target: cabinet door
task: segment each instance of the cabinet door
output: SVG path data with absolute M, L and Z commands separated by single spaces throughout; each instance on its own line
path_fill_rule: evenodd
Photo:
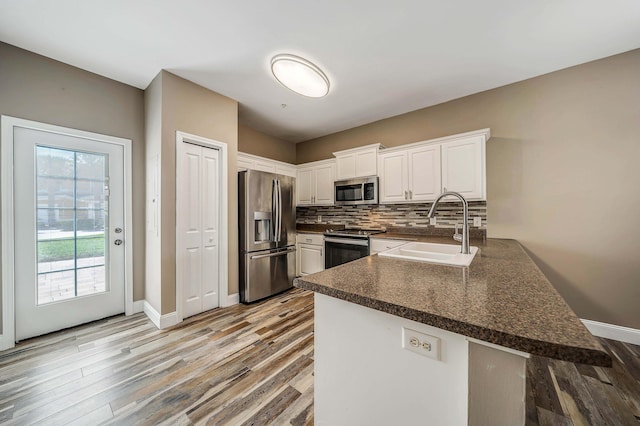
M 484 137 L 472 137 L 465 139 L 443 143 L 441 155 L 442 161 L 442 187 L 443 191 L 453 191 L 458 192 L 467 199 L 476 200 L 482 200 L 486 198 L 486 194 L 484 177 L 485 173 L 484 144 Z
M 315 195 L 314 204 L 327 204 L 331 205 L 334 204 L 334 186 L 335 164 L 327 164 L 329 165 L 317 166 L 315 169 Z
M 307 169 L 301 169 L 297 171 L 296 184 L 297 201 L 297 205 L 312 204 L 312 200 L 314 187 L 314 169 L 311 168 Z
M 306 275 L 322 271 L 324 268 L 323 247 L 321 246 L 303 244 L 299 244 L 298 247 L 299 264 L 300 266 L 299 271 L 300 275 Z
M 440 194 L 441 188 L 440 145 L 431 145 L 413 149 L 407 152 L 408 170 L 408 177 L 409 199 L 412 201 L 432 201 Z
M 354 154 L 347 155 L 336 157 L 336 174 L 335 179 L 338 180 L 350 179 L 356 176 L 356 155 Z
M 373 176 L 377 175 L 377 149 L 372 149 L 364 151 L 355 153 L 355 176 L 360 177 Z
M 407 157 L 406 152 L 394 152 L 379 155 L 380 189 L 380 203 L 406 202 L 408 198 L 407 181 Z

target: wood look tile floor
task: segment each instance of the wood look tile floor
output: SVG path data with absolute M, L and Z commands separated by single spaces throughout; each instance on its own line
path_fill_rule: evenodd
M 119 316 L 22 342 L 13 349 L 0 353 L 0 424 L 94 425 L 99 424 L 189 425 L 193 424 L 232 425 L 313 425 L 313 293 L 295 289 L 266 301 L 248 306 L 240 305 L 211 311 L 191 318 L 170 330 L 158 331 L 143 313 L 129 317 Z M 614 355 L 613 369 L 597 368 L 534 357 L 528 362 L 527 402 L 527 425 L 640 425 L 640 347 L 606 340 L 602 343 Z

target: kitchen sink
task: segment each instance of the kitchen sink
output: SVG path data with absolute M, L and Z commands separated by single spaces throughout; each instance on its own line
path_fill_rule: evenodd
M 460 245 L 445 244 L 418 242 L 412 242 L 378 253 L 379 256 L 408 260 L 457 266 L 469 266 L 475 255 L 478 251 L 478 247 L 470 247 L 470 254 L 462 254 Z

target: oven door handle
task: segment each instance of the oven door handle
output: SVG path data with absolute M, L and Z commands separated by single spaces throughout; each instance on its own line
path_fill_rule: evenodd
M 356 245 L 361 246 L 369 246 L 369 241 L 367 240 L 358 239 L 340 238 L 333 238 L 325 237 L 324 241 L 326 242 L 340 244 Z

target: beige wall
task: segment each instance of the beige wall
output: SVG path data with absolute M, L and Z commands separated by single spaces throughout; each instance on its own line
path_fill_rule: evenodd
M 490 237 L 518 239 L 562 295 L 581 318 L 639 328 L 638 302 L 640 298 L 640 243 L 637 214 L 640 209 L 640 166 L 640 49 L 560 71 L 302 143 L 297 145 L 297 164 L 329 158 L 333 151 L 379 142 L 389 147 L 457 133 L 491 127 L 492 137 L 487 144 L 488 233 Z
M 143 91 L 0 42 L 0 114 L 125 138 L 132 140 L 133 161 L 133 246 L 134 300 L 144 299 L 144 254 L 145 236 L 144 231 L 145 215 L 144 195 L 145 191 L 144 168 L 145 148 L 144 144 Z
M 228 293 L 238 293 L 237 196 L 237 170 L 235 166 L 237 159 L 238 131 L 237 116 L 237 102 L 162 70 L 152 83 L 147 96 L 148 103 L 161 102 L 161 147 L 156 146 L 157 140 L 150 139 L 148 147 L 150 152 L 160 151 L 161 176 L 160 211 L 160 258 L 146 259 L 150 266 L 160 264 L 160 274 L 159 281 L 147 281 L 147 290 L 160 306 L 153 305 L 162 315 L 176 311 L 175 265 L 176 253 L 176 131 L 181 131 L 226 143 L 228 148 L 228 221 L 226 225 L 228 230 L 229 278 Z M 147 124 L 157 126 L 157 104 L 156 113 L 147 110 Z M 155 134 L 154 129 L 147 134 Z M 147 253 L 158 253 L 152 250 Z M 159 293 L 160 300 L 156 297 Z
M 238 151 L 288 163 L 296 164 L 296 147 L 295 143 L 284 141 L 274 137 L 265 134 L 245 126 L 238 125 Z

